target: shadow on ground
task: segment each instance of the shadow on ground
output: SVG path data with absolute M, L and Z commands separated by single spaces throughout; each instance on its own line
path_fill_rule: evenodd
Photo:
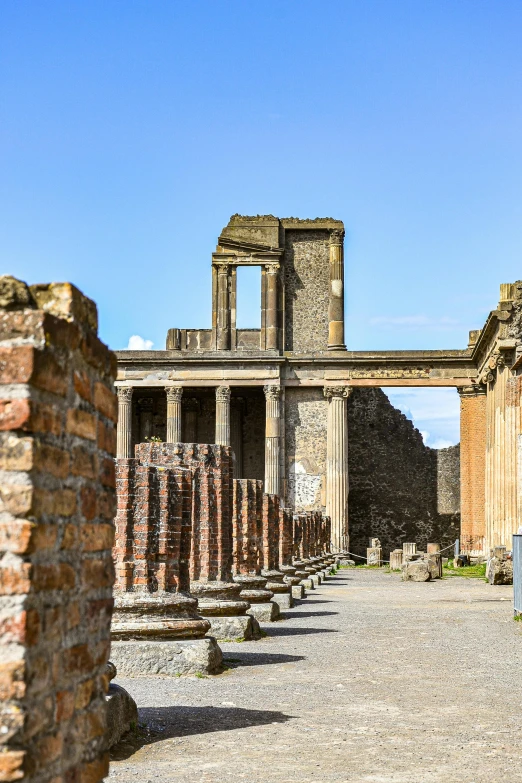
M 224 663 L 231 668 L 235 668 L 239 666 L 251 666 L 277 664 L 281 664 L 295 662 L 305 660 L 305 656 L 259 652 L 243 652 L 235 649 L 224 652 Z
M 170 706 L 172 707 L 144 708 L 139 710 L 139 724 L 136 730 L 128 733 L 120 742 L 111 749 L 111 760 L 118 761 L 127 759 L 144 746 L 168 739 L 212 732 L 233 730 L 252 726 L 286 722 L 294 717 L 281 712 L 257 710 L 232 707 L 214 707 Z
M 314 628 L 296 628 L 274 627 L 274 625 L 267 625 L 262 628 L 265 630 L 269 637 L 282 636 L 305 635 L 327 633 L 338 633 L 338 629 Z
M 296 619 L 304 617 L 317 617 L 338 615 L 338 612 L 330 611 L 324 611 L 298 612 L 294 613 L 287 610 L 284 614 L 284 619 Z

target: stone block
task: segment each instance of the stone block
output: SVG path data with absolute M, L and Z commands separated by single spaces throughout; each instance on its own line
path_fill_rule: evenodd
M 432 578 L 431 575 L 430 566 L 428 562 L 424 560 L 412 560 L 403 564 L 402 569 L 402 580 L 407 581 L 424 582 L 428 581 Z
M 298 585 L 292 585 L 291 589 L 292 591 L 292 595 L 293 599 L 301 600 L 305 598 L 306 594 L 304 585 L 300 584 Z
M 260 638 L 261 635 L 258 622 L 254 617 L 248 614 L 237 616 L 211 616 L 207 617 L 211 625 L 209 633 L 211 635 L 219 641 L 248 641 Z
M 256 618 L 258 622 L 272 622 L 276 620 L 280 617 L 280 606 L 272 600 L 265 603 L 252 603 L 247 613 Z
M 142 641 L 138 640 L 122 641 L 113 641 L 111 647 L 111 659 L 117 667 L 119 675 L 126 677 L 149 676 L 172 676 L 206 674 L 216 674 L 221 671 L 223 655 L 214 637 L 205 637 L 200 639 L 168 641 Z
M 289 592 L 287 593 L 274 593 L 272 600 L 273 602 L 277 603 L 280 609 L 291 609 L 294 605 L 292 594 Z
M 138 710 L 135 701 L 125 689 L 115 683 L 111 682 L 109 688 L 106 699 L 107 703 L 107 728 L 105 736 L 105 746 L 108 750 L 114 745 L 118 743 L 123 736 L 132 729 L 137 728 L 138 716 Z

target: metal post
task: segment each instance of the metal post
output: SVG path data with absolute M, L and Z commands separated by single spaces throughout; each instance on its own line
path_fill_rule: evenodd
M 512 537 L 513 581 L 514 595 L 514 612 L 515 616 L 520 616 L 522 613 L 522 534 L 514 534 Z

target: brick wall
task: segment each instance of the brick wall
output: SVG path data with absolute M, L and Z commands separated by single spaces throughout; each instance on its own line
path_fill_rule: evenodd
M 461 468 L 461 551 L 480 552 L 484 551 L 486 521 L 485 516 L 486 501 L 485 494 L 486 462 L 486 394 L 463 395 L 461 397 L 461 450 L 460 454 Z
M 231 448 L 219 445 L 199 444 L 141 443 L 136 446 L 135 453 L 137 459 L 142 466 L 188 469 L 192 475 L 192 545 L 189 565 L 191 581 L 203 581 L 212 580 L 231 581 L 232 553 L 233 458 Z
M 35 783 L 70 781 L 93 783 L 108 772 L 108 759 L 102 748 L 106 717 L 105 693 L 108 683 L 105 671 L 108 658 L 113 576 L 111 549 L 113 541 L 115 423 L 118 410 L 113 388 L 116 366 L 114 356 L 98 338 L 96 305 L 69 284 L 42 285 L 30 288 L 11 277 L 0 278 L 0 503 L 0 600 L 1 604 L 0 687 L 2 697 L 0 780 L 22 779 Z

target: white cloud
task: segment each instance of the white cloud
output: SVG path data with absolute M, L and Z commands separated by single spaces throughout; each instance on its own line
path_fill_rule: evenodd
M 460 436 L 460 401 L 456 389 L 452 388 L 388 387 L 383 387 L 383 391 L 388 397 L 393 405 L 411 419 L 414 425 L 421 433 L 425 444 L 433 448 L 445 448 L 459 442 Z
M 458 320 L 445 316 L 438 318 L 431 318 L 425 315 L 418 315 L 396 316 L 377 316 L 370 318 L 370 324 L 389 327 L 424 328 L 422 327 L 439 330 L 445 330 L 452 329 L 460 323 Z
M 129 339 L 127 350 L 150 350 L 153 345 L 153 341 L 145 339 L 138 335 L 132 335 Z
M 455 445 L 454 443 L 450 441 L 443 438 L 439 438 L 441 439 L 437 439 L 431 443 L 428 444 L 431 448 L 436 449 L 442 449 L 450 447 Z

